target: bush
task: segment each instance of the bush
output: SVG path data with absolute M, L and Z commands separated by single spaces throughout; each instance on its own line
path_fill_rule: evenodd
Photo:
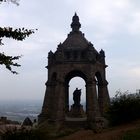
M 108 114 L 108 118 L 110 121 L 112 125 L 116 125 L 132 121 L 137 119 L 140 118 L 140 94 L 128 94 L 128 91 L 123 93 L 119 91 L 117 91 L 117 93 L 113 99 L 112 98 L 111 103 L 109 109 L 107 113 Z
M 2 140 L 43 140 L 44 138 L 42 134 L 39 130 L 20 130 L 12 131 L 8 130 L 4 135 L 3 133 Z

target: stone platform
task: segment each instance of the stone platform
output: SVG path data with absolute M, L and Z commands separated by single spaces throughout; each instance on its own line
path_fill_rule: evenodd
M 65 120 L 65 125 L 70 128 L 87 128 L 87 118 L 86 117 L 82 118 L 76 118 L 66 117 Z
M 69 117 L 78 118 L 82 118 L 86 116 L 86 114 L 85 113 L 82 105 L 78 105 L 78 106 L 73 104 L 71 107 L 71 108 L 68 114 Z

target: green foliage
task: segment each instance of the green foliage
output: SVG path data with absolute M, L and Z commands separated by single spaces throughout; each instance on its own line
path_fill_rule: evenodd
M 9 38 L 11 38 L 18 41 L 23 41 L 25 38 L 34 33 L 34 30 L 30 30 L 23 28 L 14 29 L 11 27 L 0 27 L 0 45 L 4 45 L 2 41 L 2 40 L 4 37 Z M 22 56 L 10 56 L 3 54 L 5 53 L 0 52 L 0 65 L 6 65 L 4 66 L 14 74 L 17 74 L 17 72 L 12 70 L 12 66 L 14 66 L 18 67 L 21 66 L 17 63 L 13 61 L 16 60 L 17 60 Z M 11 2 L 18 5 L 18 0 L 0 0 L 0 5 L 3 2 Z
M 31 34 L 34 33 L 34 30 L 28 30 L 24 28 L 14 29 L 11 27 L 7 27 L 1 28 L 0 26 L 0 35 L 1 41 L 3 37 L 10 38 L 12 38 L 16 40 L 22 41 L 23 40 Z M 1 45 L 4 43 L 0 42 Z
M 140 94 L 128 94 L 128 91 L 123 93 L 119 91 L 117 91 L 117 93 L 113 99 L 112 98 L 111 102 L 108 112 L 107 111 L 108 117 L 112 125 L 116 125 L 132 121 L 137 119 L 140 118 Z
M 30 30 L 22 28 L 14 29 L 11 27 L 6 27 L 8 28 L 4 27 L 5 28 L 0 27 L 0 45 L 5 45 L 2 42 L 2 38 L 7 37 L 5 38 L 10 38 L 20 41 L 22 41 L 27 37 L 33 33 L 34 33 L 34 30 Z M 0 65 L 6 65 L 4 66 L 14 74 L 17 74 L 17 72 L 12 70 L 12 67 L 10 66 L 14 66 L 18 67 L 20 66 L 19 64 L 14 62 L 14 60 L 18 60 L 21 56 L 8 56 L 3 53 L 0 53 Z
M 21 66 L 17 63 L 13 62 L 13 61 L 18 59 L 22 56 L 13 56 L 15 57 L 11 56 L 7 56 L 3 53 L 0 53 L 0 65 L 5 65 L 7 69 L 11 71 L 13 74 L 17 74 L 17 72 L 12 70 L 11 66 L 15 66 L 18 67 Z

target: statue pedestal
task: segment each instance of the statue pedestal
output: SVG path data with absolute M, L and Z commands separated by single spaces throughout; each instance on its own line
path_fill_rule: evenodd
M 69 118 L 70 117 L 78 118 L 85 117 L 85 113 L 83 109 L 83 106 L 81 105 L 77 105 L 73 104 L 71 107 L 69 114 Z

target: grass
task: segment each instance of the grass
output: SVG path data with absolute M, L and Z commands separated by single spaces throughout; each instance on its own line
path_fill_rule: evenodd
M 123 136 L 122 140 L 140 140 L 140 127 L 139 129 L 127 131 Z

